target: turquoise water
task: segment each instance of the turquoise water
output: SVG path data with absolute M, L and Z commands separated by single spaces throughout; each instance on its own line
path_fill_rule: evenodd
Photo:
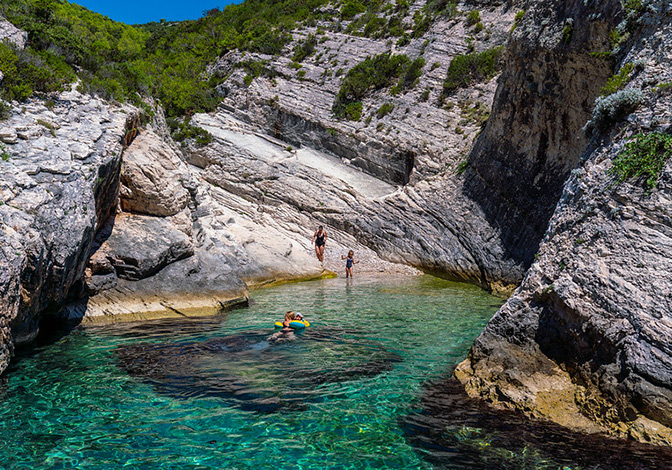
M 0 468 L 274 468 L 431 468 L 406 441 L 397 417 L 415 411 L 424 381 L 442 376 L 465 356 L 468 348 L 501 302 L 476 288 L 424 277 L 418 278 L 361 280 L 334 279 L 275 287 L 254 292 L 252 306 L 213 318 L 78 329 L 52 343 L 19 353 L 0 386 Z M 288 309 L 302 311 L 313 325 L 292 340 L 269 342 L 273 324 Z
M 556 465 L 541 443 L 525 444 L 502 436 L 521 436 L 520 429 L 533 429 L 525 422 L 501 426 L 505 421 L 478 410 L 462 413 L 463 405 L 441 395 L 450 388 L 440 384 L 465 356 L 471 344 L 501 302 L 476 288 L 424 277 L 395 279 L 335 279 L 275 287 L 254 292 L 252 306 L 212 318 L 81 328 L 20 353 L 0 382 L 0 469 L 122 469 L 236 469 L 497 468 L 588 468 Z M 302 333 L 272 337 L 272 325 L 288 309 L 302 311 L 313 325 Z M 494 430 L 488 419 L 501 425 Z

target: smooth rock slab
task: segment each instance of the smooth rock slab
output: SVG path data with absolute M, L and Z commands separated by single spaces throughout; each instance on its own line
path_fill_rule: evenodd
M 145 216 L 123 215 L 116 218 L 114 228 L 110 236 L 100 249 L 115 269 L 119 277 L 132 280 L 137 280 L 153 275 L 166 266 L 180 259 L 190 256 L 194 253 L 194 247 L 189 237 L 177 229 L 166 219 Z

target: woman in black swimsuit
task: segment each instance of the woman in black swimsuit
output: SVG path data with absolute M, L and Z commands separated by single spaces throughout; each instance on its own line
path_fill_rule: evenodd
M 316 255 L 319 261 L 323 263 L 324 259 L 324 252 L 327 238 L 328 238 L 326 231 L 324 231 L 323 226 L 319 226 L 317 230 L 314 234 L 311 243 L 315 244 Z

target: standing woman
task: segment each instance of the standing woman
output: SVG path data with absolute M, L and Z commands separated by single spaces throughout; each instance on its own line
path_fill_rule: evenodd
M 315 249 L 316 255 L 319 261 L 323 263 L 324 259 L 324 253 L 326 241 L 328 237 L 326 231 L 324 231 L 323 226 L 319 226 L 317 230 L 314 234 L 311 243 L 315 243 Z

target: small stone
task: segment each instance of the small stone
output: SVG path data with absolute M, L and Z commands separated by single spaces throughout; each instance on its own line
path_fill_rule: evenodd
M 0 129 L 0 141 L 7 144 L 14 144 L 18 141 L 17 134 L 14 130 L 15 129 L 7 128 L 4 128 Z

